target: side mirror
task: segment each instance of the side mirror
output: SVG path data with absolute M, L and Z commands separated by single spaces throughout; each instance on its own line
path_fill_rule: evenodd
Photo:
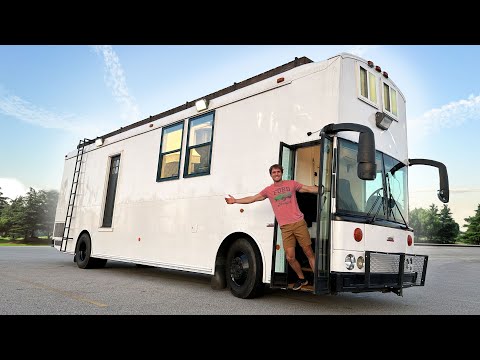
M 374 135 L 371 129 L 362 125 L 351 123 L 341 123 L 339 124 L 331 124 L 327 125 L 322 129 L 321 133 L 331 134 L 335 134 L 341 131 L 355 131 L 360 133 L 359 138 L 357 161 L 357 174 L 360 179 L 365 180 L 374 180 L 376 176 L 375 147 L 375 142 Z

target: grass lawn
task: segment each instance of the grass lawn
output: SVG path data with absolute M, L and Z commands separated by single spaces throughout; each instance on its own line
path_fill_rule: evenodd
M 0 237 L 0 246 L 47 246 L 51 245 L 51 240 L 50 240 L 46 237 L 32 238 L 25 241 L 23 238 L 19 238 L 14 240 L 10 238 L 2 237 Z

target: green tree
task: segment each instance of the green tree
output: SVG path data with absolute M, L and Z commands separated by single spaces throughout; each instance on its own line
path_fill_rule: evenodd
M 462 225 L 468 229 L 460 236 L 461 240 L 467 243 L 471 244 L 480 245 L 480 204 L 479 204 L 476 211 L 474 216 L 470 217 L 464 219 L 466 224 Z
M 46 200 L 46 196 L 45 191 L 37 191 L 31 187 L 25 197 L 25 205 L 23 217 L 23 234 L 25 239 L 29 238 L 34 237 L 36 231 L 40 229 L 42 225 L 42 220 L 44 216 Z
M 456 239 L 460 232 L 458 223 L 455 222 L 451 215 L 452 215 L 448 206 L 444 204 L 440 212 L 439 217 L 439 227 L 437 231 L 437 235 L 436 238 L 437 242 L 445 244 L 451 243 L 455 243 Z
M 38 229 L 41 232 L 51 237 L 53 236 L 53 229 L 55 220 L 56 210 L 59 194 L 59 192 L 55 190 L 51 190 L 47 191 L 42 191 L 45 197 L 43 206 L 43 210 L 42 215 L 40 219 L 40 225 Z
M 409 215 L 409 225 L 414 229 L 415 237 L 416 241 L 420 241 L 423 237 L 424 240 L 426 236 L 426 226 L 427 214 L 427 210 L 426 210 L 422 208 L 416 208 L 410 212 Z
M 4 209 L 0 215 L 0 226 L 2 226 L 2 231 L 7 236 L 14 238 L 18 237 L 24 234 L 24 219 L 25 201 L 24 197 L 20 196 L 15 199 L 6 207 Z
M 45 191 L 43 190 L 37 191 L 31 187 L 26 195 L 18 197 L 9 204 L 7 204 L 0 213 L 0 233 L 13 238 L 22 237 L 26 239 L 32 238 L 36 236 L 47 235 L 51 237 L 53 229 L 55 214 L 59 193 L 55 190 Z
M 433 242 L 437 241 L 436 237 L 438 236 L 438 232 L 440 227 L 440 222 L 439 218 L 438 209 L 436 205 L 432 203 L 426 213 L 425 226 L 425 234 L 429 242 Z
M 3 196 L 3 194 L 0 186 L 0 214 L 1 214 L 3 209 L 7 206 L 8 206 L 8 202 L 7 200 L 8 198 Z

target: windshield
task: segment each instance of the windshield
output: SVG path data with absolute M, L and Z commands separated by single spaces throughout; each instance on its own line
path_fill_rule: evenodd
M 357 177 L 357 162 L 358 144 L 339 138 L 338 139 L 338 156 L 337 179 L 338 177 L 336 200 L 337 212 L 343 212 L 354 213 L 360 215 L 365 215 L 372 219 L 380 219 L 403 223 L 407 221 L 408 204 L 407 171 L 408 167 L 404 166 L 393 175 L 389 172 L 399 161 L 376 150 L 376 168 L 377 174 L 375 180 L 366 181 Z

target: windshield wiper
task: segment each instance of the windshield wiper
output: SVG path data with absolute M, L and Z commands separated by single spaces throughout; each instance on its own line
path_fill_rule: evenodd
M 371 213 L 375 207 L 380 198 L 382 199 L 381 202 L 381 206 L 379 205 L 374 215 L 370 220 L 368 223 L 371 224 L 374 222 L 379 212 L 380 208 L 383 208 L 384 210 L 384 197 L 382 196 L 378 196 L 376 200 L 375 200 L 367 214 L 367 218 L 368 217 L 372 214 Z
M 403 221 L 406 228 L 408 228 L 407 222 L 403 216 L 402 212 L 394 198 L 393 198 L 390 185 L 390 176 L 387 172 L 386 177 L 387 188 L 389 199 L 388 197 L 387 212 L 387 218 L 390 218 L 390 213 L 396 222 L 396 218 L 394 213 L 393 208 L 396 207 Z M 392 175 L 393 177 L 393 173 L 392 171 Z M 394 206 L 392 204 L 393 201 Z

